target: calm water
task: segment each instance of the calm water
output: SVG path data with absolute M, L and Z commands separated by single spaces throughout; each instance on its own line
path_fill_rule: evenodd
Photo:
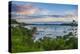
M 69 33 L 70 32 L 72 32 L 76 37 L 77 35 L 77 26 L 67 26 L 55 25 L 29 25 L 24 27 L 27 27 L 25 28 L 32 29 L 34 27 L 38 28 L 37 29 L 36 34 L 35 32 L 34 37 L 36 40 L 45 36 L 55 38 L 57 36 L 63 36 Z

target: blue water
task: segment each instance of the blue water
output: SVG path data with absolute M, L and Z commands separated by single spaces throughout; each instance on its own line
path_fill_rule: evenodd
M 34 37 L 37 41 L 37 39 L 42 38 L 46 36 L 47 37 L 56 38 L 56 36 L 62 36 L 66 35 L 70 32 L 74 33 L 72 34 L 76 36 L 77 36 L 77 26 L 68 26 L 56 25 L 29 25 L 24 27 L 27 27 L 25 28 L 32 29 L 34 27 L 38 28 L 37 29 L 36 34 L 35 32 Z

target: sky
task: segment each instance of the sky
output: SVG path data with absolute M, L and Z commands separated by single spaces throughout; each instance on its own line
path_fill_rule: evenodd
M 76 5 L 72 5 L 66 4 L 68 5 L 64 4 L 58 4 L 46 3 L 42 3 L 28 2 L 16 1 L 12 1 L 11 10 L 12 18 L 14 18 L 19 22 L 32 23 L 48 23 L 52 22 L 52 23 L 56 22 L 60 23 L 61 22 L 71 22 L 72 20 L 76 20 L 77 22 L 78 12 L 78 6 Z

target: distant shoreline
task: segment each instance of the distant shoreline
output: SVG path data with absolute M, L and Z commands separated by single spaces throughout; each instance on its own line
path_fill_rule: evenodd
M 65 26 L 63 25 L 70 26 L 78 26 L 78 24 L 24 24 L 27 25 L 60 25 Z

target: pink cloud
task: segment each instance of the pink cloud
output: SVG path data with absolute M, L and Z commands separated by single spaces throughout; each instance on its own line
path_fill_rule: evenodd
M 30 5 L 17 6 L 18 9 L 21 9 L 15 13 L 19 14 L 26 15 L 34 14 L 40 11 L 39 8 L 37 8 L 30 4 Z

